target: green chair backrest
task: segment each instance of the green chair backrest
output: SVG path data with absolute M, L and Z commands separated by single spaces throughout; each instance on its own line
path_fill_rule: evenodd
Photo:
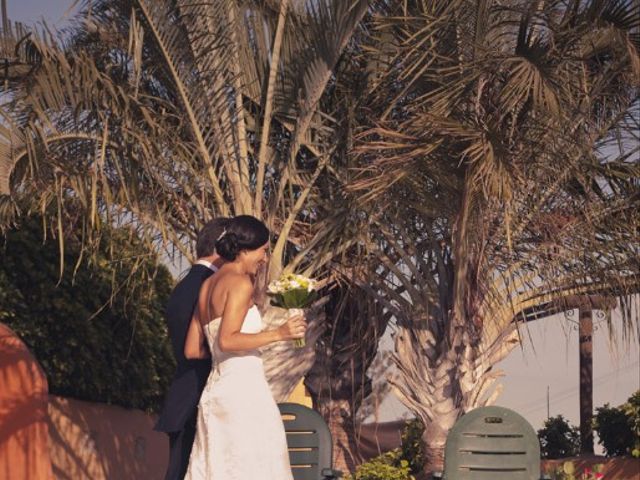
M 322 473 L 323 469 L 330 469 L 332 465 L 332 440 L 330 431 L 322 416 L 314 410 L 300 404 L 288 403 L 277 404 L 283 417 L 293 475 L 295 480 L 320 480 L 325 478 Z
M 452 480 L 540 480 L 540 445 L 536 434 L 532 427 L 520 414 L 503 407 L 491 406 L 478 408 L 469 412 L 459 419 L 449 433 L 446 441 L 444 479 Z

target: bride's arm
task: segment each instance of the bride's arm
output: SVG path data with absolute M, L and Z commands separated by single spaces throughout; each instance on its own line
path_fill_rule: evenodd
M 185 340 L 184 351 L 185 357 L 188 359 L 204 359 L 210 357 L 210 353 L 207 345 L 202 326 L 200 322 L 198 308 L 196 308 L 190 322 Z
M 289 320 L 283 325 L 275 329 L 253 334 L 241 333 L 241 328 L 252 300 L 253 286 L 249 278 L 243 275 L 238 275 L 234 280 L 234 288 L 229 290 L 225 304 L 218 339 L 220 349 L 225 352 L 230 351 L 236 351 L 253 350 L 274 342 L 279 341 L 300 338 L 304 336 L 306 325 L 302 316 L 295 317 Z

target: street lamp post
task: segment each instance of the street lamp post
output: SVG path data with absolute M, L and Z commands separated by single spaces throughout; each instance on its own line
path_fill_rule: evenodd
M 581 455 L 594 455 L 593 427 L 592 423 L 593 411 L 593 310 L 600 310 L 607 311 L 616 307 L 616 298 L 600 295 L 575 295 L 566 297 L 561 301 L 564 309 L 578 309 L 579 319 L 578 326 L 579 348 L 580 424 Z

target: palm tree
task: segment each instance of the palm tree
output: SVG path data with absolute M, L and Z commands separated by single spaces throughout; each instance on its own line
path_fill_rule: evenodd
M 368 1 L 242 1 L 238 0 L 188 1 L 89 1 L 61 43 L 46 32 L 27 38 L 5 31 L 4 53 L 17 68 L 5 71 L 0 150 L 0 213 L 4 226 L 28 209 L 48 212 L 62 233 L 68 223 L 80 224 L 89 248 L 98 239 L 101 223 L 131 223 L 151 248 L 176 249 L 189 258 L 189 245 L 203 221 L 213 216 L 248 213 L 263 217 L 278 235 L 268 275 L 273 278 L 284 268 L 330 277 L 344 259 L 366 250 L 383 260 L 368 279 L 386 281 L 371 285 L 359 275 L 342 274 L 370 292 L 407 333 L 399 335 L 398 356 L 411 365 L 424 365 L 427 353 L 434 358 L 428 366 L 403 370 L 405 399 L 424 420 L 435 419 L 430 447 L 438 447 L 448 426 L 491 380 L 489 345 L 500 351 L 516 314 L 554 299 L 569 288 L 588 289 L 611 285 L 630 258 L 630 231 L 638 219 L 624 204 L 632 193 L 632 166 L 624 156 L 604 163 L 592 152 L 622 121 L 635 96 L 630 69 L 637 68 L 637 22 L 625 12 L 628 2 L 533 2 L 521 13 L 521 2 L 384 2 L 374 22 L 362 20 L 372 9 Z M 283 347 L 267 363 L 277 397 L 282 399 L 313 362 L 311 347 L 301 354 Z M 362 194 L 356 211 L 341 188 L 352 181 L 354 137 L 362 171 L 352 190 Z M 349 91 L 339 72 L 361 72 Z M 575 246 L 594 248 L 576 260 Z M 317 368 L 335 362 L 322 353 Z M 277 317 L 275 309 L 268 309 L 267 321 Z M 311 337 L 321 335 L 317 321 Z
M 333 460 L 335 465 L 343 471 L 353 472 L 356 466 L 362 462 L 358 445 L 358 413 L 364 399 L 372 393 L 372 378 L 366 373 L 377 355 L 379 342 L 386 328 L 391 316 L 389 312 L 384 312 L 380 304 L 368 295 L 364 286 L 358 286 L 357 282 L 349 281 L 335 287 L 330 293 L 326 308 L 327 319 L 331 324 L 320 337 L 316 349 L 316 360 L 305 376 L 304 383 L 312 398 L 314 406 L 324 417 L 331 430 L 333 442 Z
M 47 30 L 27 32 L 13 28 L 3 31 L 3 56 L 24 68 L 5 71 L 0 139 L 0 217 L 5 227 L 28 211 L 41 211 L 58 226 L 61 243 L 68 225 L 79 227 L 88 250 L 99 241 L 101 224 L 130 224 L 150 249 L 162 249 L 192 259 L 190 245 L 201 225 L 212 217 L 248 213 L 263 218 L 277 235 L 265 281 L 276 277 L 285 269 L 296 269 L 331 280 L 326 267 L 353 243 L 343 234 L 338 216 L 324 222 L 319 178 L 330 174 L 337 143 L 333 141 L 338 123 L 323 98 L 335 80 L 335 68 L 369 8 L 369 0 L 291 1 L 216 0 L 204 1 L 100 0 L 84 2 L 81 13 L 58 39 Z M 266 364 L 277 399 L 284 400 L 313 362 L 314 350 L 310 347 L 301 352 L 280 344 L 266 353 Z M 312 322 L 310 346 L 320 333 L 321 316 Z M 280 311 L 267 306 L 266 322 L 278 321 Z
M 130 223 L 151 249 L 163 248 L 191 257 L 189 246 L 203 222 L 212 216 L 248 213 L 263 217 L 278 234 L 269 273 L 274 278 L 284 267 L 330 278 L 341 277 L 341 304 L 348 306 L 349 316 L 343 308 L 318 309 L 307 342 L 310 347 L 299 352 L 284 344 L 274 345 L 265 355 L 266 371 L 277 399 L 286 399 L 297 380 L 311 368 L 307 384 L 317 409 L 324 414 L 334 433 L 338 468 L 353 469 L 354 423 L 357 407 L 368 390 L 367 367 L 374 358 L 382 328 L 379 318 L 355 313 L 360 290 L 346 286 L 344 282 L 367 283 L 351 275 L 348 257 L 353 254 L 358 230 L 346 197 L 341 193 L 350 173 L 350 154 L 358 96 L 372 76 L 357 57 L 357 44 L 365 37 L 362 19 L 373 1 L 258 1 L 165 2 L 121 1 L 87 2 L 60 43 L 49 34 L 5 29 L 3 51 L 12 72 L 5 71 L 4 123 L 0 125 L 0 217 L 5 226 L 27 210 L 44 209 L 59 230 L 61 240 L 75 223 L 85 235 L 85 245 L 90 249 L 99 241 L 102 223 Z M 278 309 L 267 309 L 266 323 L 277 322 L 281 315 Z M 348 368 L 348 375 L 334 375 L 337 368 Z
M 379 278 L 371 294 L 393 314 L 398 326 L 395 357 L 401 379 L 394 384 L 401 399 L 426 425 L 423 439 L 427 472 L 441 468 L 447 431 L 465 411 L 492 402 L 500 392 L 493 366 L 519 344 L 519 327 L 526 319 L 563 310 L 562 300 L 572 294 L 606 293 L 620 298 L 626 327 L 638 324 L 628 305 L 640 282 L 639 251 L 640 204 L 637 123 L 640 62 L 640 20 L 632 2 L 611 0 L 518 2 L 453 0 L 449 1 L 398 2 L 393 13 L 376 18 L 372 44 L 386 64 L 365 106 L 372 118 L 354 145 L 360 156 L 360 176 L 350 185 L 371 225 L 367 232 L 369 249 L 390 273 Z

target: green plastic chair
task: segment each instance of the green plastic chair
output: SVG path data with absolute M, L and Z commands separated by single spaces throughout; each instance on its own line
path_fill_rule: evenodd
M 540 445 L 537 435 L 527 420 L 517 413 L 504 407 L 491 406 L 478 408 L 469 412 L 458 420 L 449 433 L 446 442 L 443 474 L 434 474 L 434 478 L 449 480 L 540 480 Z
M 332 442 L 331 433 L 322 416 L 314 410 L 300 404 L 288 403 L 277 404 L 283 417 L 289 452 L 289 456 L 293 474 L 295 480 L 331 480 L 341 478 L 342 472 L 332 469 Z

